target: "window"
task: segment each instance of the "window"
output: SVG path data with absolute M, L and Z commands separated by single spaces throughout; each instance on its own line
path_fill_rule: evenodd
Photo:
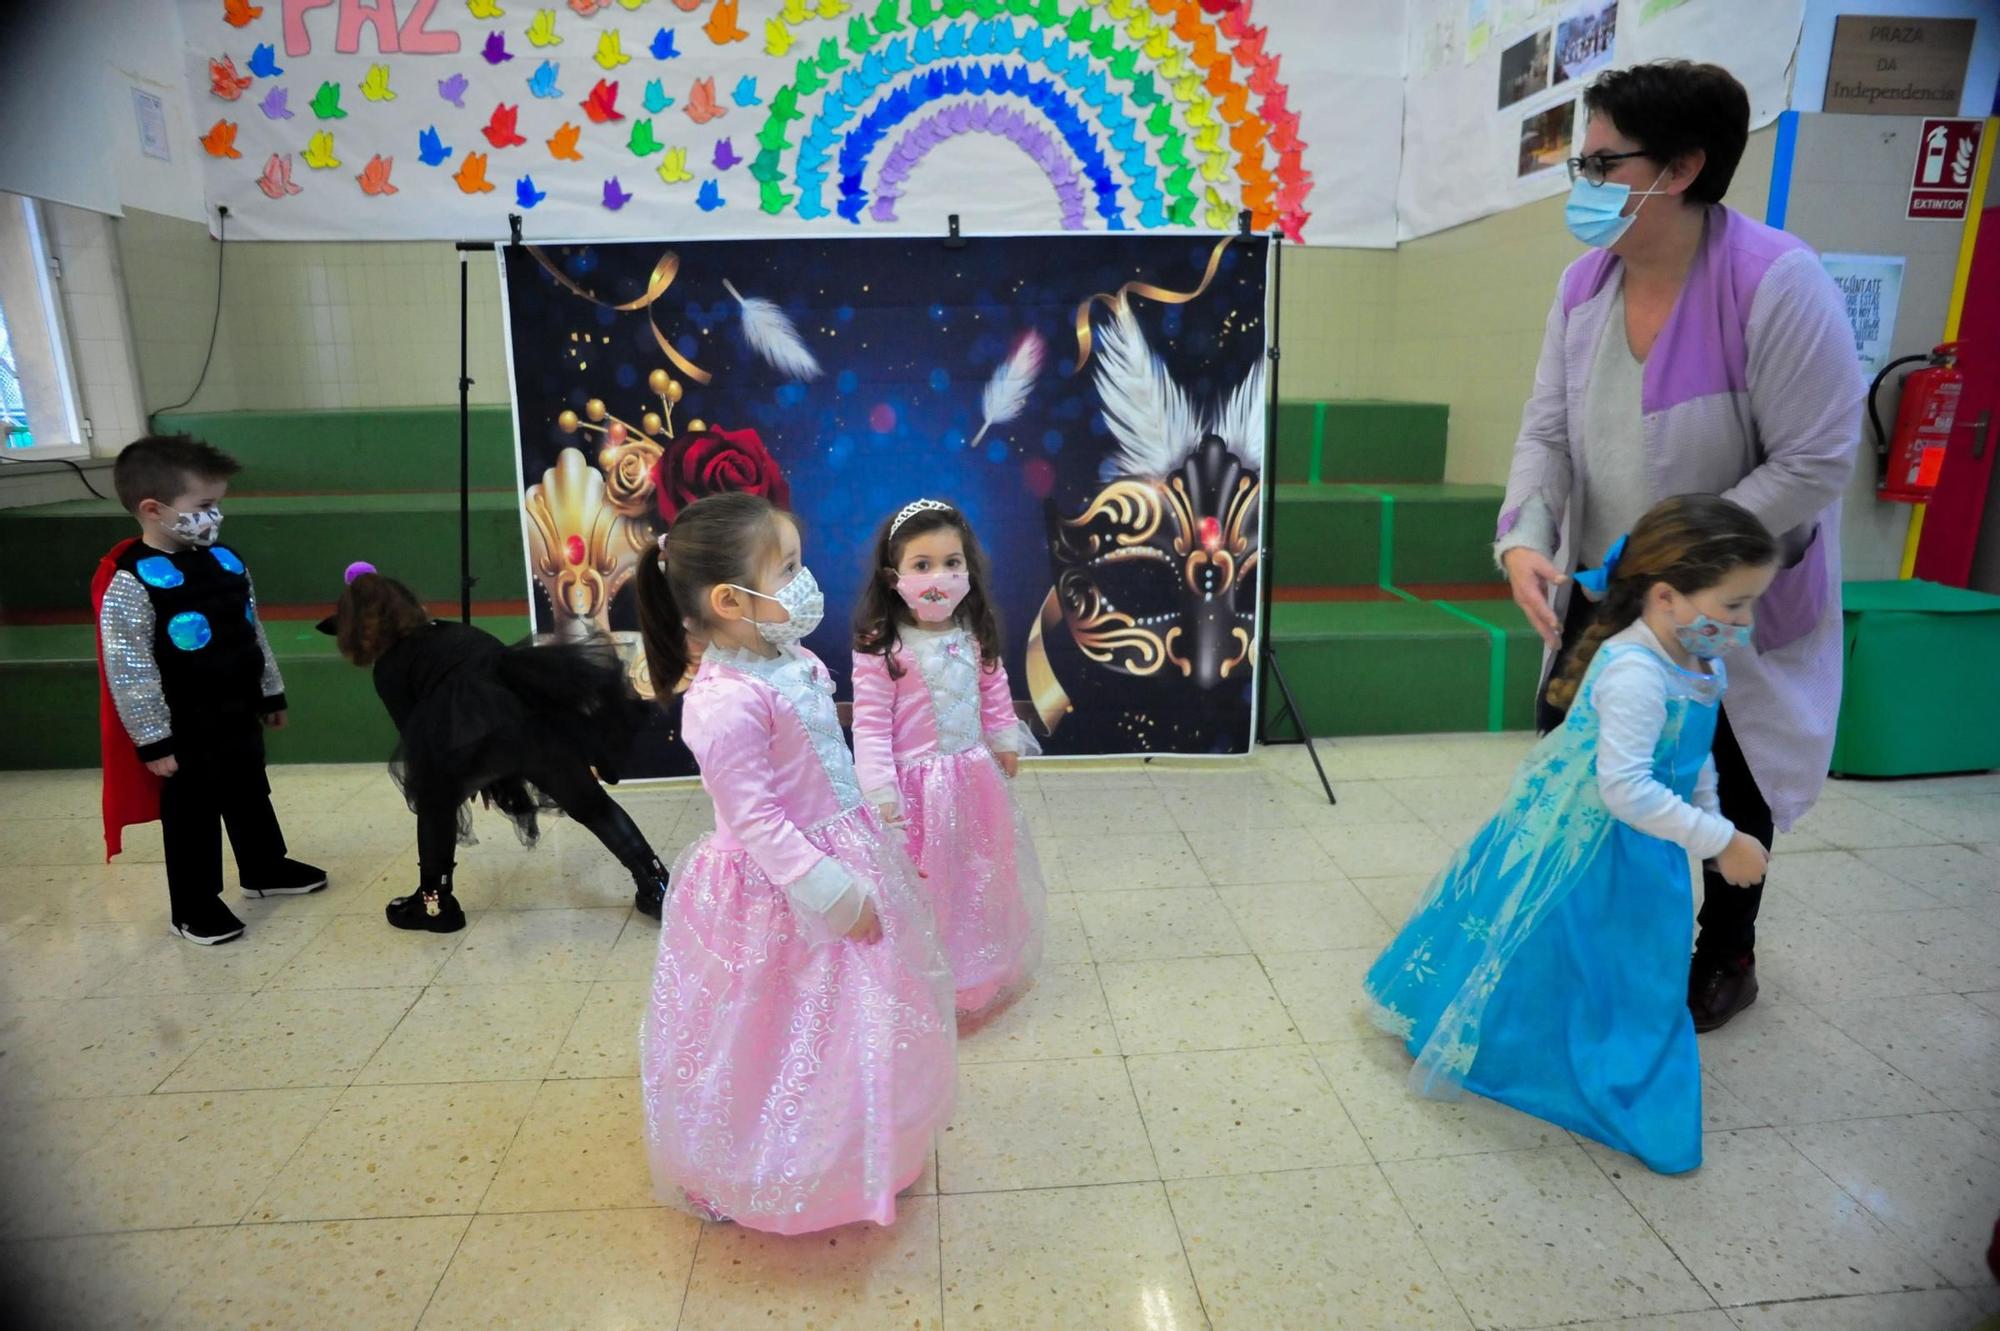
M 87 452 L 53 266 L 39 210 L 33 199 L 0 193 L 0 450 L 7 459 L 73 455 Z

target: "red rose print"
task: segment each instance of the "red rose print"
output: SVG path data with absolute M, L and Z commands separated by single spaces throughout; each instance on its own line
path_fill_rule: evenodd
M 660 518 L 669 525 L 681 510 L 701 497 L 728 492 L 741 492 L 763 496 L 782 509 L 789 507 L 789 485 L 778 465 L 754 429 L 732 431 L 713 427 L 706 431 L 671 440 L 654 469 L 655 496 Z

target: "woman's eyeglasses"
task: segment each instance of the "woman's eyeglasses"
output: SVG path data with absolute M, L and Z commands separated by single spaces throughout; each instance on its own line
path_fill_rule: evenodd
M 1646 152 L 1638 151 L 1615 153 L 1599 152 L 1579 157 L 1568 158 L 1567 163 L 1569 180 L 1573 183 L 1581 177 L 1593 186 L 1603 186 L 1610 170 L 1619 161 L 1647 156 Z

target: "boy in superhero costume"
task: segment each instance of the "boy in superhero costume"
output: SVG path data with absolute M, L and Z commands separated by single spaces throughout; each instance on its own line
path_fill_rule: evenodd
M 100 563 L 92 588 L 99 640 L 106 860 L 121 850 L 123 826 L 160 819 L 173 931 L 189 941 L 208 946 L 239 938 L 245 927 L 222 900 L 221 829 L 226 824 L 245 896 L 300 895 L 326 887 L 325 871 L 291 859 L 270 800 L 261 728 L 285 726 L 286 703 L 281 676 L 257 614 L 253 585 L 241 559 L 217 540 L 222 519 L 219 504 L 240 464 L 211 445 L 188 437 L 149 436 L 123 449 L 112 473 L 119 500 L 139 524 L 141 534 L 114 547 Z

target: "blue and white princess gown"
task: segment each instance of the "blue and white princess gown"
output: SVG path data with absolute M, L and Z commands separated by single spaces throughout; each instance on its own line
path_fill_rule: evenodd
M 1716 812 L 1711 744 L 1727 680 L 1718 661 L 1712 674 L 1685 670 L 1670 662 L 1641 623 L 1609 639 L 1592 662 L 1565 723 L 1530 752 L 1497 814 L 1454 858 L 1364 980 L 1378 1025 L 1402 1038 L 1417 1060 L 1410 1083 L 1423 1094 L 1448 1097 L 1460 1086 L 1631 1154 L 1660 1173 L 1683 1173 L 1701 1164 L 1701 1098 L 1698 1053 L 1686 996 L 1693 913 L 1689 853 L 1709 859 L 1726 847 L 1735 829 Z

